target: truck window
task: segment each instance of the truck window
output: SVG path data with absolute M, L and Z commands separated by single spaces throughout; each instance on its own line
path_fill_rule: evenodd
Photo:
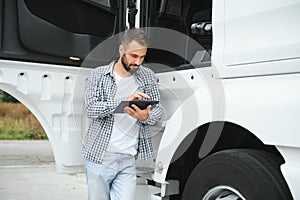
M 118 7 L 106 1 L 102 1 L 98 2 L 94 1 L 66 0 L 65 1 L 53 0 L 37 1 L 39 0 L 4 0 L 0 2 L 0 10 L 2 27 L 0 30 L 1 44 L 0 58 L 5 59 L 28 61 L 76 66 L 80 66 L 82 61 L 91 50 L 99 43 L 114 34 L 120 31 L 123 26 L 119 20 L 119 11 Z
M 212 47 L 211 10 L 211 0 L 205 0 L 200 3 L 197 1 L 185 1 L 181 0 L 173 1 L 169 0 L 163 1 L 142 1 L 144 9 L 141 15 L 143 15 L 145 20 L 141 20 L 141 27 L 157 27 L 166 28 L 180 33 L 184 35 L 183 41 L 178 41 L 178 38 L 175 38 L 176 42 L 172 36 L 163 38 L 170 41 L 168 47 L 170 48 L 160 49 L 150 48 L 145 60 L 149 63 L 155 63 L 151 68 L 156 72 L 161 72 L 186 69 L 198 67 L 205 67 L 210 66 L 210 56 Z M 194 56 L 201 57 L 197 63 L 190 63 Z M 200 48 L 193 48 L 191 40 L 195 41 L 199 44 Z M 151 32 L 150 37 L 162 38 L 157 34 Z M 171 49 L 182 52 L 180 55 L 173 53 Z M 156 67 L 157 63 L 163 64 L 162 66 Z

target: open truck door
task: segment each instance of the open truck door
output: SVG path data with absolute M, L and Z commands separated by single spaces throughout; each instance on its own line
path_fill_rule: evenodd
M 58 172 L 67 172 L 71 173 L 83 170 L 83 162 L 81 150 L 83 136 L 85 129 L 86 122 L 83 110 L 85 77 L 89 74 L 90 68 L 103 62 L 95 59 L 87 64 L 83 62 L 92 49 L 100 43 L 118 33 L 125 30 L 125 1 L 111 0 L 102 0 L 98 1 L 90 0 L 47 0 L 43 1 L 33 0 L 0 0 L 0 38 L 0 89 L 12 95 L 22 103 L 35 115 L 47 134 L 53 150 Z

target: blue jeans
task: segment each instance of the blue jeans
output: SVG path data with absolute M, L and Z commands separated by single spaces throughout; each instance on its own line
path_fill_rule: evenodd
M 85 160 L 86 177 L 88 188 L 88 200 L 134 200 L 136 185 L 135 158 L 131 155 L 127 155 L 123 154 L 106 152 L 103 162 L 100 164 L 87 160 Z

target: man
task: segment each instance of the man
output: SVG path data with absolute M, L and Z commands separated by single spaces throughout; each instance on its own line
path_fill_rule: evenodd
M 102 66 L 92 70 L 86 86 L 85 103 L 85 111 L 87 115 L 91 120 L 85 139 L 83 147 L 83 154 L 85 161 L 89 200 L 134 200 L 136 183 L 135 164 L 135 155 L 139 152 L 142 159 L 147 159 L 154 156 L 148 125 L 153 125 L 161 118 L 162 112 L 160 104 L 141 110 L 135 104 L 130 107 L 125 107 L 123 114 L 118 114 L 112 113 L 122 100 L 160 100 L 160 96 L 156 79 L 153 72 L 149 69 L 142 66 L 142 63 L 146 55 L 148 45 L 145 33 L 139 29 L 132 29 L 124 33 L 121 45 L 119 47 L 120 58 L 106 66 Z

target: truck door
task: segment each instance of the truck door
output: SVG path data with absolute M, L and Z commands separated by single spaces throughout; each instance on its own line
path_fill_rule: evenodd
M 82 138 L 85 131 L 83 110 L 84 94 L 84 81 L 90 69 L 83 68 L 84 60 L 91 50 L 100 43 L 118 33 L 125 30 L 125 1 L 113 0 L 27 0 L 0 0 L 0 88 L 16 98 L 28 108 L 37 118 L 48 135 L 53 151 L 57 166 L 58 172 L 77 172 L 83 170 L 82 153 L 81 155 Z M 89 62 L 87 67 L 92 67 Z

